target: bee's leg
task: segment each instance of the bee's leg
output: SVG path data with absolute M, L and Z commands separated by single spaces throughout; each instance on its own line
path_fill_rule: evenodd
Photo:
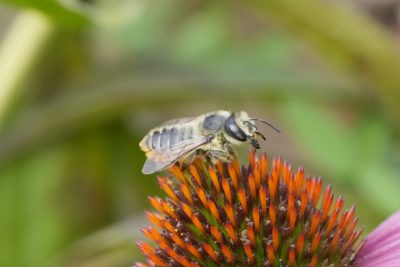
M 210 150 L 209 155 L 210 158 L 212 163 L 215 164 L 220 160 L 224 162 L 229 162 L 233 161 L 236 157 L 237 156 L 233 153 L 232 155 L 232 151 L 224 149 L 225 150 L 220 150 L 212 149 L 214 150 Z
M 232 146 L 227 143 L 224 146 L 227 152 L 228 161 L 230 162 L 237 159 L 237 155 L 236 151 Z
M 218 163 L 219 160 L 225 161 L 224 154 L 224 152 L 219 150 L 210 150 L 208 154 L 208 156 L 212 164 L 214 164 Z

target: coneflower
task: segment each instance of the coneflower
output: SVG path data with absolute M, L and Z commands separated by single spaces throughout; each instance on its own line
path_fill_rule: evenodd
M 355 262 L 356 266 L 365 267 L 400 267 L 400 210 L 387 219 L 367 236 L 365 244 L 357 254 Z
M 153 197 L 149 198 L 151 204 L 159 212 L 147 212 L 146 216 L 153 225 L 141 230 L 155 245 L 138 241 L 138 246 L 151 266 L 291 266 L 354 266 L 356 255 L 364 242 L 356 242 L 362 232 L 362 228 L 357 228 L 358 220 L 355 214 L 355 206 L 344 210 L 342 195 L 335 199 L 330 185 L 323 189 L 321 178 L 305 176 L 303 168 L 292 170 L 291 165 L 279 158 L 274 158 L 270 166 L 267 154 L 263 153 L 259 158 L 251 149 L 248 164 L 240 166 L 238 162 L 210 164 L 198 159 L 187 169 L 183 170 L 177 166 L 171 167 L 168 177 L 158 177 L 159 184 L 168 197 L 164 199 Z M 148 266 L 138 262 L 135 266 Z

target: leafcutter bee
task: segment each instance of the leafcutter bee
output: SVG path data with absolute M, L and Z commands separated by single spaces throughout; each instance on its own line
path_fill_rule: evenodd
M 264 136 L 259 130 L 254 122 L 259 121 L 268 125 L 279 132 L 280 131 L 264 120 L 255 118 L 250 118 L 246 112 L 233 112 L 221 110 L 200 115 L 196 117 L 176 119 L 165 123 L 151 130 L 141 141 L 139 145 L 144 152 L 147 158 L 142 170 L 143 174 L 150 174 L 167 169 L 178 162 L 183 165 L 191 164 L 195 156 L 201 154 L 205 155 L 214 163 L 220 160 L 225 162 L 229 162 L 236 158 L 236 154 L 233 144 L 235 145 L 249 141 L 254 148 L 259 149 L 260 147 L 256 137 L 260 137 L 265 140 Z

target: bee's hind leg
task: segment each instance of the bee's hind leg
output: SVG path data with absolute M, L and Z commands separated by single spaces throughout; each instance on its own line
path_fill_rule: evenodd
M 220 160 L 223 162 L 231 162 L 237 158 L 236 155 L 235 151 L 232 149 L 228 149 L 224 150 L 213 150 L 209 151 L 208 155 L 210 159 L 213 164 L 217 164 Z

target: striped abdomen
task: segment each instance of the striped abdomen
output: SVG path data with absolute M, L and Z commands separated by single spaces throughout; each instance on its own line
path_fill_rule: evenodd
M 190 140 L 194 137 L 193 134 L 193 128 L 189 126 L 181 126 L 179 127 L 167 127 L 155 130 L 149 135 L 146 141 L 147 147 L 152 150 L 158 151 L 171 148 L 175 145 L 185 142 L 186 140 Z

